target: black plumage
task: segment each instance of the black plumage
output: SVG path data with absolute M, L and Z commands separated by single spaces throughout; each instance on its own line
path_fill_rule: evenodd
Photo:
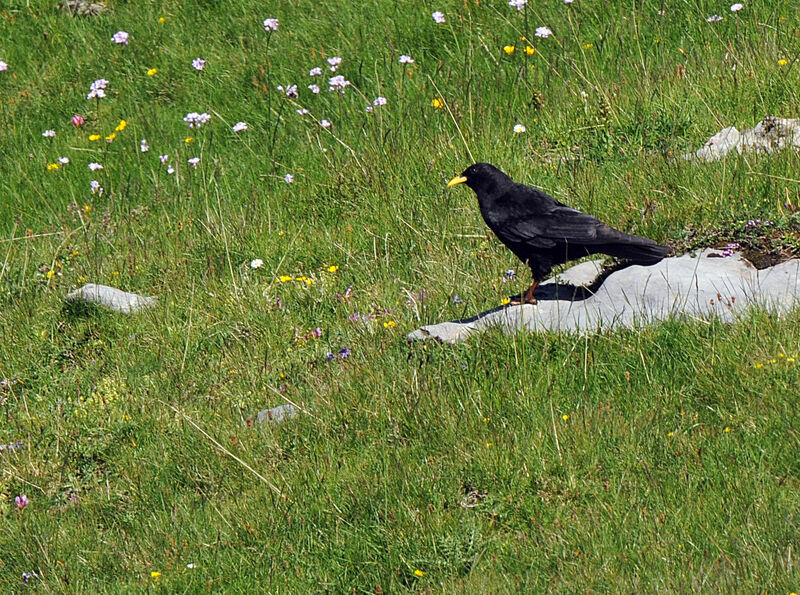
M 670 250 L 650 239 L 627 234 L 611 227 L 595 218 L 563 204 L 547 194 L 535 188 L 517 183 L 497 168 L 487 163 L 476 163 L 468 168 L 459 176 L 450 181 L 448 188 L 464 182 L 476 193 L 483 218 L 492 231 L 513 253 L 531 269 L 534 283 L 524 294 L 523 301 L 533 303 L 533 290 L 551 271 L 554 266 L 592 254 L 601 253 L 627 260 L 634 264 L 645 265 L 655 264 L 669 254 Z

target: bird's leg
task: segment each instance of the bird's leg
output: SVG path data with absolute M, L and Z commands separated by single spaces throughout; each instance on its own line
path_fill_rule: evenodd
M 534 281 L 532 285 L 522 294 L 520 295 L 520 299 L 511 299 L 511 305 L 534 304 L 538 302 L 533 296 L 534 291 L 538 285 L 538 281 Z
M 534 291 L 538 285 L 538 281 L 535 280 L 525 293 L 523 297 L 523 303 L 534 304 L 536 303 L 536 299 L 533 296 Z

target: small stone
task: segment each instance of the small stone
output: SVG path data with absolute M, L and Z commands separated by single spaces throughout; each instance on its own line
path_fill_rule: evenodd
M 286 403 L 270 409 L 263 410 L 258 413 L 255 421 L 258 423 L 280 423 L 286 420 L 296 417 L 298 413 L 298 408 L 290 403 Z
M 81 301 L 87 303 L 97 303 L 117 312 L 129 314 L 154 306 L 158 299 L 127 292 L 108 286 L 89 283 L 67 295 L 65 299 L 69 302 Z

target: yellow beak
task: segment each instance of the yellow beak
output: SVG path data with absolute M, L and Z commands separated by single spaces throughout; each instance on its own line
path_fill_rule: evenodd
M 448 182 L 447 187 L 448 188 L 450 188 L 456 185 L 463 183 L 467 181 L 467 178 L 464 176 L 457 176 Z

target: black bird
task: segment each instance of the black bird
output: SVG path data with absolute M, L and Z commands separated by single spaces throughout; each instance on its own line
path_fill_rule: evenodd
M 593 217 L 567 206 L 538 189 L 515 182 L 499 169 L 488 163 L 475 163 L 448 183 L 448 188 L 465 182 L 476 194 L 484 221 L 500 240 L 532 271 L 533 283 L 522 297 L 522 303 L 536 303 L 533 294 L 536 287 L 550 272 L 554 266 L 591 254 L 600 253 L 628 260 L 633 264 L 650 265 L 657 263 L 670 253 L 670 249 L 660 245 L 651 239 L 630 235 L 613 228 Z

